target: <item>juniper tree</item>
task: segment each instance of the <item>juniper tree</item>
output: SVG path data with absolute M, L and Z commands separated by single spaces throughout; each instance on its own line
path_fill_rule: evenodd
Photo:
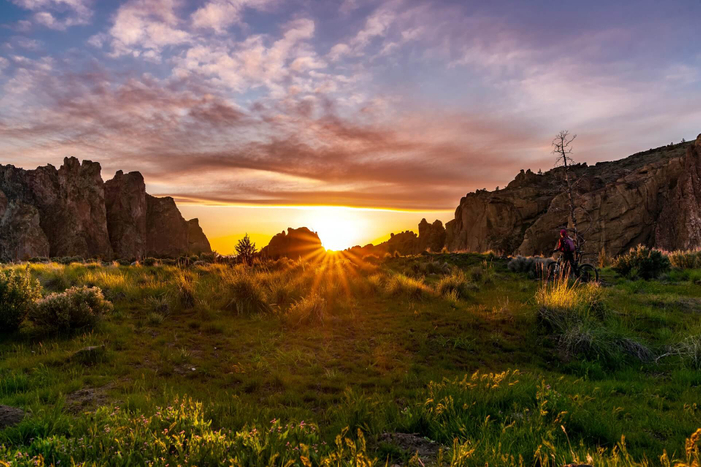
M 251 266 L 254 256 L 257 251 L 255 243 L 251 242 L 247 232 L 244 237 L 238 241 L 235 249 L 240 260 Z

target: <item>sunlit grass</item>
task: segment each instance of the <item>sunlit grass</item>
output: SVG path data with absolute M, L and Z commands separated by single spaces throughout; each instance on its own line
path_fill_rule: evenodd
M 110 465 L 140 465 L 155 458 L 157 465 L 219 465 L 236 451 L 235 465 L 277 465 L 289 461 L 302 465 L 365 465 L 420 464 L 413 454 L 379 441 L 384 433 L 412 433 L 439 443 L 444 465 L 562 465 L 575 462 L 599 465 L 641 465 L 664 454 L 690 465 L 698 451 L 686 451 L 685 441 L 698 427 L 698 322 L 694 310 L 701 293 L 690 279 L 645 282 L 607 278 L 610 287 L 561 281 L 548 285 L 508 270 L 505 261 L 477 254 L 438 254 L 365 259 L 339 253 L 301 260 L 258 261 L 252 266 L 200 263 L 185 267 L 162 265 L 143 266 L 30 264 L 29 269 L 44 287 L 43 295 L 82 285 L 100 287 L 115 309 L 94 330 L 59 336 L 39 335 L 30 322 L 0 342 L 0 403 L 30 409 L 32 414 L 20 426 L 0 432 L 4 453 L 44 454 L 49 462 L 76 463 L 102 460 Z M 101 360 L 82 364 L 71 356 L 82 347 L 103 345 L 106 350 Z M 95 395 L 82 406 L 81 391 Z M 689 278 L 699 271 L 685 270 Z M 437 459 L 420 459 L 425 465 Z

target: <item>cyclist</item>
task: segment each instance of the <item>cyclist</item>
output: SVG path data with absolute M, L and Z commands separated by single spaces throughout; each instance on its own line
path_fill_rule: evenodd
M 555 252 L 562 252 L 564 262 L 569 266 L 569 271 L 576 273 L 576 266 L 575 259 L 574 255 L 576 250 L 574 242 L 571 237 L 570 238 L 566 229 L 560 229 L 560 237 L 556 247 Z

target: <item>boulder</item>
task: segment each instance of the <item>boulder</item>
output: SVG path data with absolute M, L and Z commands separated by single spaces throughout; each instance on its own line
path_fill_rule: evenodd
M 0 430 L 14 426 L 20 423 L 25 416 L 25 412 L 23 410 L 13 407 L 2 405 L 0 405 Z

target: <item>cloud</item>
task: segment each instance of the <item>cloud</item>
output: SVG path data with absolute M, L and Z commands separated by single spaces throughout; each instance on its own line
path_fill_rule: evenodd
M 274 0 L 210 0 L 203 6 L 197 9 L 192 15 L 192 23 L 195 28 L 210 28 L 221 34 L 230 26 L 241 22 L 243 13 L 246 8 L 250 8 L 260 10 L 270 6 Z
M 210 44 L 201 44 L 191 47 L 180 57 L 175 59 L 176 64 L 174 74 L 181 77 L 198 76 L 218 81 L 229 88 L 239 92 L 244 92 L 252 88 L 265 87 L 273 96 L 280 97 L 285 95 L 286 84 L 297 84 L 302 88 L 309 90 L 313 88 L 313 77 L 307 72 L 326 68 L 325 62 L 319 58 L 307 41 L 314 36 L 315 24 L 313 20 L 306 18 L 300 18 L 283 25 L 282 37 L 276 40 L 260 35 L 252 35 L 240 43 Z
M 92 16 L 91 0 L 12 0 L 12 2 L 21 8 L 35 12 L 33 17 L 34 23 L 53 29 L 63 31 L 72 26 L 88 24 Z M 25 31 L 29 29 L 29 23 L 25 20 L 18 22 L 18 27 Z
M 114 23 L 109 32 L 112 38 L 113 55 L 135 54 L 137 55 L 146 50 L 160 51 L 163 47 L 184 44 L 192 40 L 191 34 L 179 27 L 180 21 L 176 13 L 176 8 L 181 4 L 176 0 L 130 0 L 118 9 Z

